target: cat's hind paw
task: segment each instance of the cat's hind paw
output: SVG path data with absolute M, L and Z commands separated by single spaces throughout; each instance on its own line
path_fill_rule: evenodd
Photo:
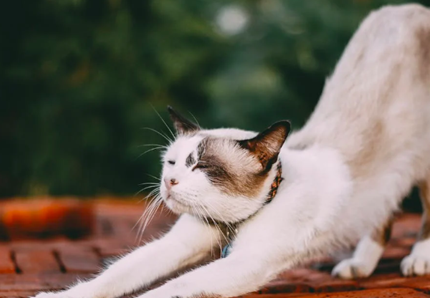
M 406 276 L 419 276 L 423 275 L 430 274 L 430 251 L 428 256 L 414 256 L 414 254 L 413 253 L 403 259 L 401 263 L 401 270 L 403 275 Z
M 428 240 L 423 240 L 416 243 L 413 248 L 411 254 L 407 256 L 402 260 L 401 265 L 401 270 L 404 276 L 419 276 L 423 275 L 430 274 L 430 239 L 426 239 Z
M 363 278 L 371 275 L 375 268 L 375 265 L 368 263 L 364 260 L 359 260 L 352 258 L 346 259 L 337 264 L 332 271 L 332 276 L 339 277 L 345 279 Z

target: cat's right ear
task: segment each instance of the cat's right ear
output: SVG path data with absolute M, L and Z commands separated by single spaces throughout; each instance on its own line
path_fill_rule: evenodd
M 178 135 L 182 135 L 191 134 L 196 132 L 200 130 L 200 127 L 196 124 L 187 119 L 178 113 L 170 106 L 168 106 L 167 109 L 169 113 L 171 119 Z

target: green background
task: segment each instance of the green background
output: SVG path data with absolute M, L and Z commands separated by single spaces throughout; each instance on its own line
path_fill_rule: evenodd
M 3 4 L 0 13 L 0 197 L 36 195 L 66 195 L 135 194 L 140 188 L 139 183 L 155 180 L 148 175 L 159 175 L 159 152 L 154 151 L 140 156 L 147 148 L 144 144 L 166 144 L 162 137 L 144 127 L 168 132 L 155 110 L 168 122 L 165 108 L 168 104 L 192 118 L 192 113 L 203 127 L 237 127 L 259 131 L 279 119 L 291 119 L 294 128 L 299 128 L 310 114 L 318 99 L 325 79 L 333 69 L 345 46 L 362 19 L 372 10 L 386 4 L 399 4 L 407 1 L 286 0 L 237 1 L 145 0 L 51 0 L 29 1 L 15 0 Z M 227 33 L 218 19 L 226 12 L 239 10 L 248 22 L 237 32 Z

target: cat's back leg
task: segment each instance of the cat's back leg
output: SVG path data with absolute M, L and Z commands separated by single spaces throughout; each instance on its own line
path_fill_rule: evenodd
M 384 225 L 376 229 L 370 234 L 362 238 L 358 244 L 351 258 L 343 260 L 339 264 L 335 266 L 331 275 L 346 279 L 361 278 L 370 276 L 374 271 L 390 237 L 393 219 L 389 218 Z
M 419 275 L 430 274 L 430 176 L 429 174 L 427 180 L 419 184 L 420 191 L 420 195 L 423 207 L 423 213 L 421 229 L 417 241 L 413 247 L 411 254 L 404 258 L 401 264 L 402 273 L 406 276 Z

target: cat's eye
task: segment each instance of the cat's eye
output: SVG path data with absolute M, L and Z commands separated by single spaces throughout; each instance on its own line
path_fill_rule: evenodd
M 210 167 L 206 164 L 204 163 L 198 163 L 193 167 L 192 171 L 194 171 L 196 169 L 204 169 Z
M 171 160 L 170 160 L 167 162 L 171 165 L 175 165 L 175 161 Z

